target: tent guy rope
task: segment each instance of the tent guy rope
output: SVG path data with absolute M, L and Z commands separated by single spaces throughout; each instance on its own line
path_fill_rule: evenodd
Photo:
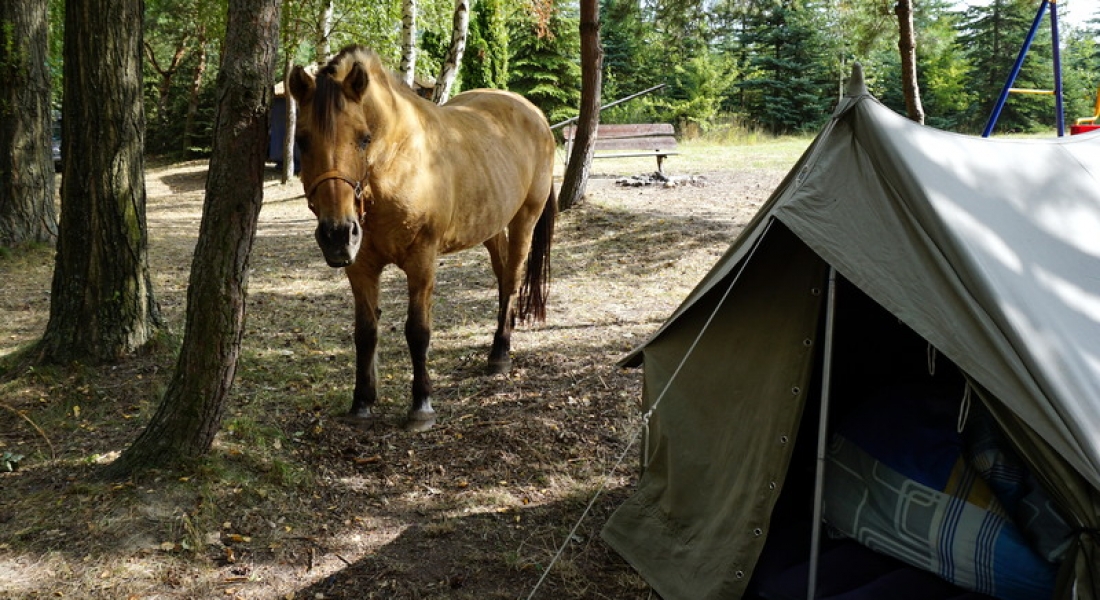
M 607 482 L 612 474 L 619 468 L 628 453 L 640 437 L 643 431 L 647 431 L 650 420 L 668 391 L 726 301 L 758 248 L 770 229 L 771 223 L 769 222 L 759 237 L 754 241 L 752 249 L 743 259 L 735 275 L 682 358 L 651 407 L 642 416 L 642 421 L 635 429 L 628 442 L 613 464 L 602 476 L 599 486 L 551 560 L 527 596 L 527 600 L 532 600 L 547 577 L 563 554 L 570 541 L 575 538 L 576 533 L 602 493 L 606 490 Z

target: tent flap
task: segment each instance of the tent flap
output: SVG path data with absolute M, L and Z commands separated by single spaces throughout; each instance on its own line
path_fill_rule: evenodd
M 735 287 L 715 314 L 716 306 L 733 281 L 730 276 L 681 316 L 682 326 L 664 332 L 645 349 L 645 389 L 651 405 L 660 399 L 646 444 L 647 465 L 637 494 L 620 507 L 604 529 L 603 537 L 636 567 L 665 598 L 727 598 L 740 596 L 766 538 L 771 510 L 781 490 L 809 385 L 827 266 L 780 225 L 769 229 L 761 249 L 737 279 Z M 695 344 L 678 377 L 672 378 L 684 357 L 682 349 Z M 769 347 L 769 353 L 744 353 L 745 348 Z M 713 313 L 715 317 L 701 337 L 698 333 Z

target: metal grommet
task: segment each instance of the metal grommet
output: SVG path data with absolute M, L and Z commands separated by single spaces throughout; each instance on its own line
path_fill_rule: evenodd
M 755 528 L 753 531 L 754 536 L 755 536 L 759 537 L 763 532 L 761 528 Z
M 812 288 L 811 290 L 811 294 L 815 296 L 820 296 L 821 294 L 821 289 L 819 288 Z
M 780 440 L 781 444 L 787 444 L 789 440 L 788 436 L 784 435 L 780 437 Z
M 768 486 L 769 490 L 775 490 L 777 486 L 776 482 L 772 481 L 774 482 L 769 482 Z
M 791 392 L 792 394 L 798 396 L 801 392 L 801 391 L 800 387 L 796 386 L 792 387 Z
M 808 347 L 812 346 L 813 342 L 812 339 L 808 338 L 803 341 L 804 346 Z
M 744 577 L 744 572 L 740 570 L 739 570 L 735 572 L 735 577 L 738 579 L 743 579 Z

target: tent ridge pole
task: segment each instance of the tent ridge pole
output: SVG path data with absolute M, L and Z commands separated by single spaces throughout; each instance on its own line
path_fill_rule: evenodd
M 816 599 L 816 592 L 822 528 L 823 506 L 823 489 L 826 464 L 827 437 L 835 316 L 836 294 L 836 269 L 830 264 L 827 291 L 822 373 L 822 383 L 818 432 L 813 512 L 813 520 L 808 579 L 807 600 Z

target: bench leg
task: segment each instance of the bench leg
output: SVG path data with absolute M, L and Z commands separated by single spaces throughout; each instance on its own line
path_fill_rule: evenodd
M 658 169 L 657 170 L 659 174 L 663 175 L 663 161 L 665 157 L 664 155 L 657 155 L 656 157 Z

